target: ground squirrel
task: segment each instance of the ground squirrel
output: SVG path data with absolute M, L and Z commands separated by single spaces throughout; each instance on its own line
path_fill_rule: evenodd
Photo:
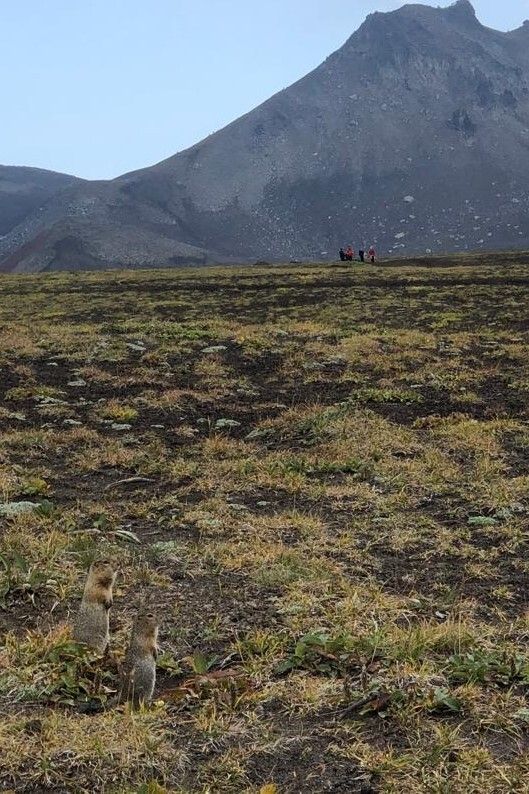
M 141 611 L 137 616 L 133 624 L 130 642 L 128 646 L 122 668 L 120 686 L 118 697 L 119 702 L 131 701 L 135 707 L 144 704 L 149 704 L 152 699 L 156 678 L 156 666 L 158 629 L 159 621 L 152 612 Z
M 106 652 L 109 642 L 109 613 L 113 600 L 113 593 L 112 589 L 117 575 L 111 563 L 104 560 L 94 562 L 90 567 L 79 611 L 75 619 L 73 629 L 73 636 L 76 641 L 84 644 L 101 653 Z

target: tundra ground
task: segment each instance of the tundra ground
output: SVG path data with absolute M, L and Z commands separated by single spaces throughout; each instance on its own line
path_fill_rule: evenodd
M 0 513 L 0 789 L 21 792 L 357 792 L 527 792 L 529 773 L 529 611 L 529 256 L 512 255 L 371 266 L 298 266 L 2 277 L 0 284 Z M 138 604 L 147 602 L 163 618 L 156 702 L 150 711 L 103 709 L 116 687 L 116 669 Z M 101 663 L 72 643 L 67 628 L 91 560 L 103 556 L 121 567 L 112 617 L 112 657 Z

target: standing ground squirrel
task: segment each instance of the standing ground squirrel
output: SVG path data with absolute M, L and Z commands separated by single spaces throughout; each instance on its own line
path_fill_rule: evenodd
M 82 600 L 79 611 L 74 621 L 73 636 L 76 641 L 85 644 L 101 653 L 106 652 L 109 642 L 109 611 L 113 602 L 113 593 L 112 589 L 117 575 L 111 563 L 105 560 L 95 562 L 91 565 L 85 586 Z
M 120 687 L 118 698 L 119 702 L 130 701 L 136 706 L 143 704 L 149 704 L 152 699 L 156 678 L 156 666 L 158 629 L 159 621 L 152 612 L 139 612 L 133 624 L 130 642 L 128 646 L 122 668 Z

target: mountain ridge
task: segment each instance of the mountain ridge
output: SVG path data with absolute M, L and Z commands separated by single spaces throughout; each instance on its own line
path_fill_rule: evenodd
M 21 166 L 10 166 L 0 165 L 0 237 L 6 234 L 32 212 L 54 195 L 67 187 L 76 183 L 80 184 L 84 181 L 73 176 L 44 169 Z

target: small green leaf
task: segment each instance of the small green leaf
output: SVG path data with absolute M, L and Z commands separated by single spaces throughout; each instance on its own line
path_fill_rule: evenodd
M 498 523 L 496 519 L 492 517 L 482 516 L 473 516 L 469 518 L 467 523 L 470 525 L 486 527 L 489 526 L 494 526 Z

